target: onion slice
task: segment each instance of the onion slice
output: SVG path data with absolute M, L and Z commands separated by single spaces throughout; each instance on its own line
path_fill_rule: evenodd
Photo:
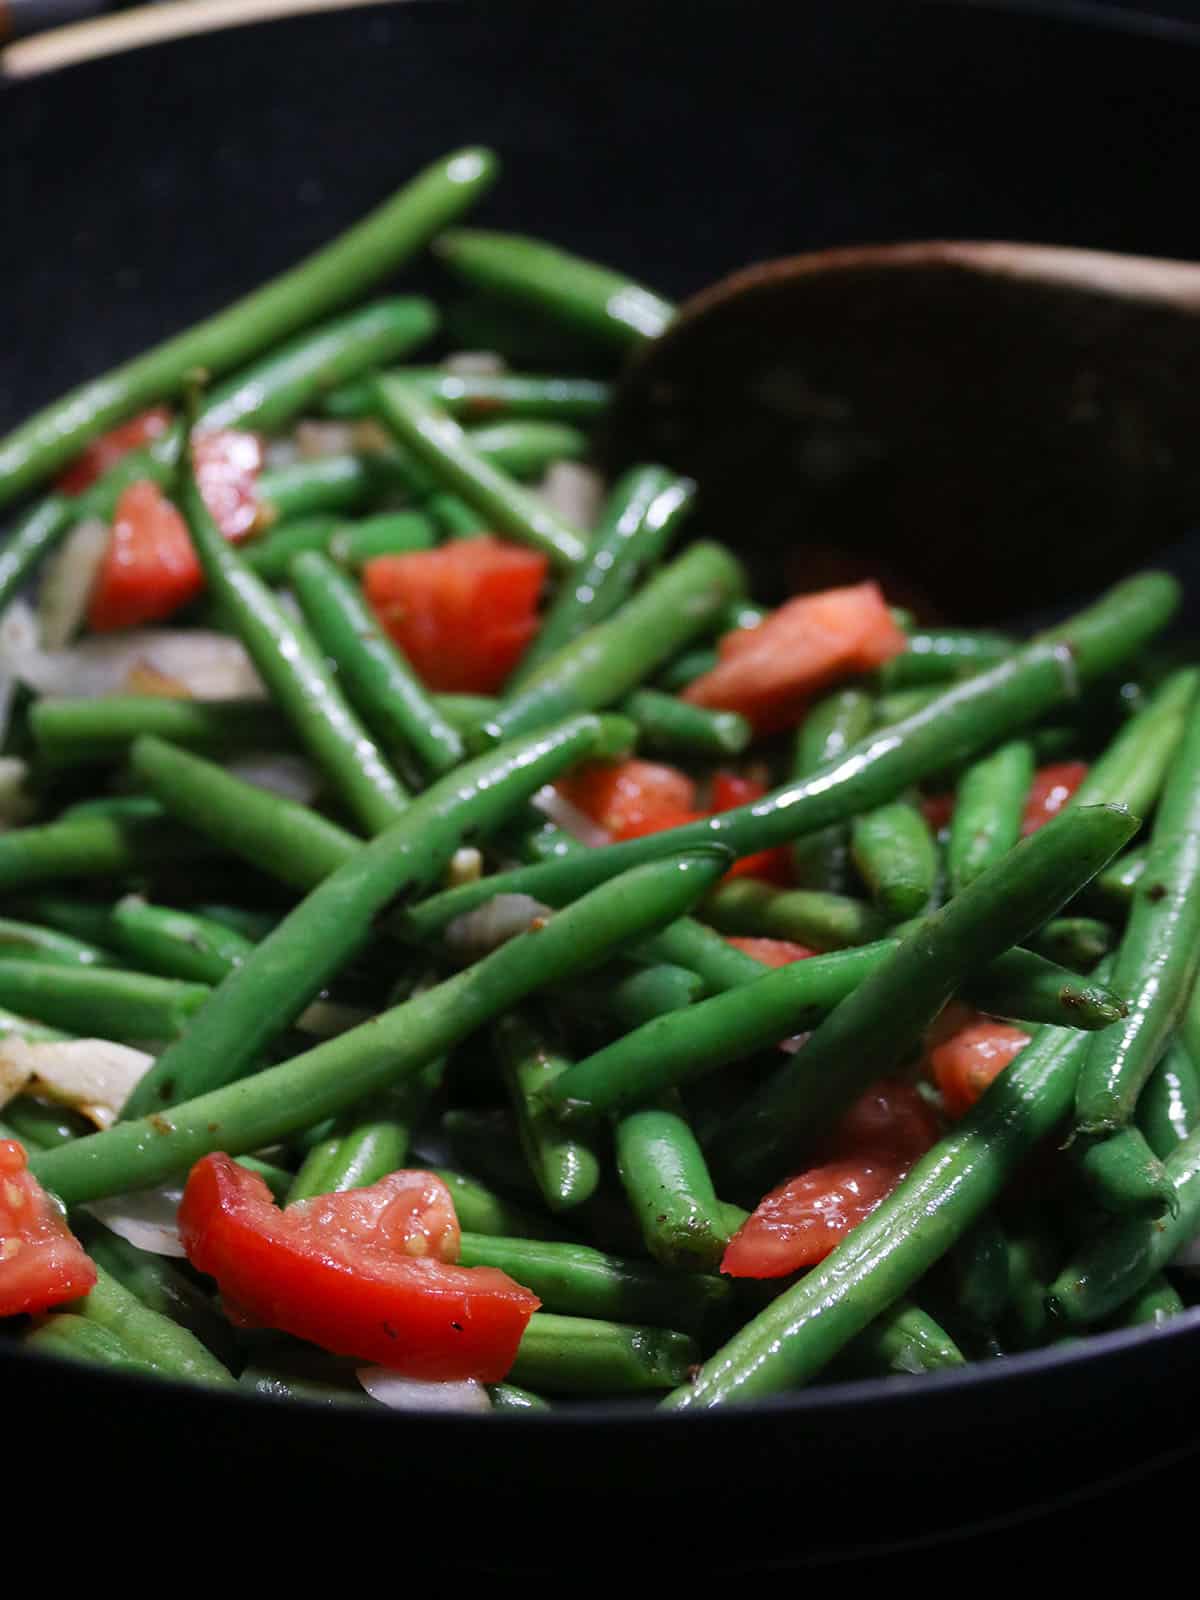
M 103 1039 L 78 1039 L 32 1042 L 14 1036 L 0 1042 L 0 1104 L 26 1090 L 79 1111 L 100 1129 L 111 1127 L 131 1092 L 153 1062 L 154 1056 L 128 1046 Z
M 486 1413 L 493 1408 L 486 1386 L 475 1379 L 440 1382 L 407 1378 L 385 1367 L 367 1366 L 357 1369 L 356 1375 L 361 1386 L 372 1398 L 390 1409 L 407 1412 L 449 1412 Z
M 469 963 L 491 952 L 510 939 L 529 930 L 536 920 L 552 915 L 549 907 L 525 894 L 498 894 L 481 905 L 453 920 L 446 928 L 443 936 L 445 945 L 458 960 Z
M 612 835 L 593 821 L 589 816 L 564 797 L 554 785 L 546 785 L 533 796 L 532 803 L 544 816 L 582 843 L 597 848 L 612 842 Z
M 177 1216 L 183 1193 L 182 1186 L 169 1183 L 152 1189 L 142 1190 L 93 1202 L 84 1208 L 111 1231 L 137 1248 L 153 1254 L 176 1258 L 187 1257 L 180 1236 Z

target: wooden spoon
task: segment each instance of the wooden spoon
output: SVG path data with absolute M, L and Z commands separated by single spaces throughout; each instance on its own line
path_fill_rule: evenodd
M 751 266 L 687 300 L 665 334 L 640 350 L 625 376 L 614 413 L 613 445 L 619 459 L 663 459 L 700 480 L 704 525 L 748 551 L 751 563 L 798 587 L 880 574 L 895 599 L 914 598 L 927 614 L 994 617 L 1024 612 L 1093 589 L 1177 539 L 1200 519 L 1200 265 L 1072 249 L 1004 243 L 929 242 L 816 253 Z

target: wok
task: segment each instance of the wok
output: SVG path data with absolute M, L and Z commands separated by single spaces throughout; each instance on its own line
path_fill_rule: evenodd
M 1198 144 L 1195 83 L 1200 32 L 1082 7 L 1012 9 L 888 0 L 795 7 L 651 4 L 414 2 L 307 16 L 171 42 L 2 87 L 0 287 L 5 319 L 0 429 L 76 382 L 242 293 L 347 225 L 425 161 L 466 142 L 494 145 L 507 173 L 478 215 L 481 223 L 540 233 L 680 298 L 745 262 L 837 245 L 925 238 L 1001 238 L 1200 259 L 1200 216 L 1190 198 Z M 1138 1465 L 1200 1448 L 1200 1309 L 1159 1330 L 1112 1334 L 947 1375 L 823 1386 L 740 1411 L 672 1417 L 625 1405 L 563 1407 L 544 1417 L 476 1421 L 290 1407 L 139 1382 L 0 1350 L 6 1421 L 38 1420 L 26 1437 L 33 1466 L 92 1425 L 103 1434 L 109 1462 L 150 1461 L 177 1484 L 216 1471 L 227 1495 L 277 1473 L 342 1486 L 383 1482 L 423 1525 L 455 1528 L 455 1555 L 534 1569 L 577 1529 L 595 1563 L 612 1553 L 595 1521 L 599 1499 L 670 1548 L 752 1517 L 755 1559 L 822 1558 L 965 1528 L 1090 1489 Z M 1165 558 L 1200 594 L 1200 548 L 1185 538 Z M 1031 571 L 1027 610 L 1044 603 Z

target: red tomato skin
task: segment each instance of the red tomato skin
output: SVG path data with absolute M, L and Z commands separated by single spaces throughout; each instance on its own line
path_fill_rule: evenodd
M 1010 1063 L 1029 1040 L 1029 1035 L 1010 1025 L 977 1013 L 931 1047 L 928 1053 L 928 1071 L 941 1093 L 947 1116 L 956 1121 L 972 1108 L 992 1082 Z
M 609 763 L 588 763 L 556 785 L 564 797 L 600 827 L 621 838 L 626 828 L 639 826 L 646 833 L 659 831 L 662 826 L 675 826 L 677 817 L 686 814 L 690 820 L 695 815 L 696 785 L 690 777 L 670 765 L 633 759 Z
M 511 1367 L 521 1337 L 539 1299 L 494 1268 L 462 1268 L 445 1260 L 444 1251 L 457 1252 L 458 1230 L 449 1193 L 433 1173 L 396 1172 L 367 1189 L 323 1197 L 280 1211 L 262 1179 L 220 1153 L 199 1161 L 190 1174 L 179 1213 L 181 1236 L 192 1265 L 214 1277 L 235 1315 L 259 1325 L 278 1328 L 332 1351 L 424 1379 L 499 1381 Z
M 380 622 L 428 687 L 443 692 L 495 693 L 502 686 L 538 629 L 537 604 L 549 565 L 545 556 L 489 535 L 453 541 L 432 550 L 376 558 L 366 564 L 362 580 L 367 600 Z
M 692 703 L 742 713 L 761 735 L 794 726 L 813 696 L 846 676 L 873 669 L 908 647 L 906 637 L 895 624 L 877 583 L 870 582 L 795 597 L 756 627 L 727 633 L 718 644 L 719 664 L 684 689 L 682 698 Z
M 127 486 L 117 502 L 108 549 L 89 598 L 87 621 L 93 632 L 104 632 L 164 619 L 199 594 L 203 587 L 203 574 L 182 517 L 157 486 L 146 480 Z
M 240 542 L 256 530 L 264 514 L 257 493 L 257 477 L 264 463 L 263 445 L 257 435 L 245 431 L 227 429 L 223 430 L 196 430 L 192 442 L 196 481 L 208 510 L 225 537 L 233 543 Z
M 781 1184 L 766 1196 L 728 1244 L 720 1270 L 733 1277 L 769 1278 L 783 1276 L 818 1263 L 897 1186 L 917 1159 L 931 1147 L 938 1137 L 937 1119 L 914 1086 L 895 1080 L 880 1080 L 849 1109 L 826 1142 L 821 1162 Z
M 0 1140 L 0 1318 L 22 1314 L 35 1314 L 86 1295 L 97 1281 L 97 1269 L 71 1233 L 57 1206 L 29 1172 L 25 1149 L 14 1140 Z
M 726 936 L 726 942 L 739 949 L 768 967 L 777 968 L 811 957 L 816 954 L 814 950 L 790 941 L 759 937 Z
M 165 406 L 155 406 L 93 440 L 56 480 L 56 488 L 62 493 L 73 495 L 80 494 L 131 451 L 144 447 L 165 433 L 171 425 L 173 415 Z
M 921 812 L 930 828 L 936 832 L 949 825 L 954 814 L 955 797 L 952 791 L 921 797 L 919 804 Z
M 1082 783 L 1088 772 L 1088 765 L 1077 760 L 1043 766 L 1035 774 L 1027 800 L 1022 823 L 1022 836 L 1027 836 L 1042 826 L 1061 811 Z

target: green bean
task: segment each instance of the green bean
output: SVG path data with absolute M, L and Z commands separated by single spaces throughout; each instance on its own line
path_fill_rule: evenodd
M 768 970 L 764 965 L 734 946 L 707 926 L 691 918 L 682 918 L 652 938 L 641 942 L 633 954 L 643 960 L 682 967 L 695 973 L 702 981 L 706 994 L 718 993 L 755 980 Z
M 158 820 L 165 815 L 163 807 L 151 795 L 137 794 L 114 794 L 99 796 L 73 803 L 58 813 L 58 820 L 92 817 Z
M 1157 1216 L 1174 1202 L 1174 1194 L 1163 1164 L 1155 1155 L 1145 1138 L 1135 1126 L 1128 1126 L 1115 1133 L 1095 1138 L 1079 1137 L 1069 1146 L 1069 1158 L 1097 1201 L 1108 1210 L 1121 1214 L 1133 1213 Z
M 464 500 L 453 494 L 441 492 L 430 495 L 424 503 L 424 510 L 433 520 L 446 539 L 475 538 L 490 531 L 490 519 L 476 510 Z
M 1112 949 L 1113 933 L 1108 924 L 1093 918 L 1072 916 L 1054 919 L 1038 932 L 1030 942 L 1036 951 L 1077 971 L 1088 971 Z
M 810 1141 L 877 1076 L 896 1067 L 950 995 L 967 977 L 1046 920 L 1099 869 L 1134 832 L 1138 822 L 1123 807 L 1092 806 L 1060 814 L 1028 838 L 901 941 L 898 950 L 819 1025 L 802 1050 L 768 1080 L 723 1129 L 713 1148 L 717 1165 L 749 1188 L 770 1177 L 800 1128 Z
M 606 1026 L 616 1032 L 639 1027 L 654 1017 L 685 1008 L 700 998 L 705 986 L 702 979 L 691 970 L 671 963 L 661 962 L 635 969 L 624 976 L 608 973 L 600 973 L 575 983 L 553 998 L 571 1016 L 586 1024 Z
M 7 1124 L 15 1137 L 29 1148 L 45 1149 L 56 1148 L 90 1131 L 90 1124 L 79 1114 L 66 1108 L 23 1095 L 9 1102 L 4 1108 Z M 24 1032 L 20 1037 L 36 1041 L 40 1036 Z M 55 1038 L 66 1037 L 55 1030 L 47 1030 Z
M 496 160 L 485 150 L 461 150 L 436 163 L 337 240 L 245 298 L 55 402 L 0 441 L 0 504 L 13 499 L 70 459 L 88 441 L 143 406 L 180 390 L 190 374 L 201 369 L 213 374 L 230 369 L 339 304 L 352 300 L 368 285 L 394 270 L 449 220 L 462 212 L 490 184 Z
M 114 1335 L 138 1357 L 149 1362 L 163 1374 L 188 1381 L 229 1386 L 234 1382 L 229 1372 L 189 1330 L 145 1304 L 105 1268 L 98 1268 L 98 1280 L 86 1297 L 75 1303 L 86 1320 Z
M 1143 846 L 1123 853 L 1111 865 L 1098 875 L 1089 889 L 1089 893 L 1096 893 L 1122 909 L 1127 909 L 1132 902 L 1137 885 L 1144 876 L 1147 860 L 1147 848 Z
M 124 759 L 133 740 L 142 735 L 153 735 L 189 748 L 225 753 L 291 744 L 287 728 L 273 705 L 261 700 L 204 701 L 152 695 L 116 695 L 99 698 L 41 698 L 30 707 L 29 724 L 41 755 L 56 768 L 91 763 L 114 763 Z
M 77 1360 L 144 1375 L 161 1375 L 155 1364 L 136 1354 L 113 1332 L 75 1313 L 57 1312 L 44 1318 L 25 1333 L 21 1341 L 25 1349 L 62 1359 Z
M 509 1375 L 518 1384 L 551 1394 L 625 1394 L 667 1389 L 682 1381 L 700 1354 L 693 1340 L 686 1334 L 655 1327 L 536 1312 L 526 1328 Z
M 389 374 L 410 385 L 460 421 L 479 421 L 496 417 L 545 418 L 558 421 L 589 422 L 601 419 L 611 401 L 611 385 L 589 379 L 511 373 L 459 373 L 437 368 L 404 367 Z M 326 416 L 351 420 L 374 415 L 375 396 L 369 381 L 344 382 L 325 396 L 321 407 Z
M 441 1131 L 449 1143 L 451 1159 L 464 1168 L 505 1189 L 531 1196 L 539 1194 L 537 1182 L 530 1170 L 521 1145 L 513 1117 L 506 1110 L 463 1107 L 446 1110 L 441 1117 Z
M 347 696 L 377 738 L 392 764 L 402 768 L 414 765 L 422 775 L 439 776 L 459 764 L 465 755 L 462 739 L 441 713 L 404 656 L 380 626 L 356 585 L 319 552 L 300 555 L 290 567 L 292 587 L 318 643 L 335 662 Z
M 284 582 L 291 561 L 295 555 L 308 550 L 325 551 L 337 530 L 344 525 L 339 517 L 332 513 L 317 513 L 281 523 L 245 545 L 241 554 L 247 566 L 264 581 L 276 585 Z
M 876 727 L 882 729 L 917 716 L 939 700 L 946 690 L 940 685 L 929 685 L 921 688 L 894 691 L 879 695 L 873 702 L 874 715 Z
M 443 693 L 435 696 L 434 700 L 439 713 L 454 728 L 461 733 L 473 729 L 481 720 L 492 715 L 500 702 L 495 696 L 459 693 L 455 694 Z
M 907 722 L 872 736 L 806 778 L 785 785 L 758 801 L 687 826 L 507 872 L 430 898 L 404 916 L 404 935 L 422 942 L 463 912 L 500 892 L 526 893 L 544 902 L 580 894 L 616 872 L 670 850 L 705 842 L 724 843 L 736 858 L 787 843 L 894 797 L 906 788 L 990 746 L 1077 693 L 1078 685 L 1105 676 L 1164 626 L 1178 600 L 1178 586 L 1163 574 L 1144 574 L 1117 587 L 1042 642 L 1035 642 L 1003 663 L 952 688 Z
M 310 1348 L 280 1342 L 279 1346 L 272 1346 L 264 1356 L 249 1362 L 240 1374 L 239 1387 L 268 1402 L 303 1402 L 310 1405 L 378 1409 L 378 1405 L 356 1380 L 353 1368 Z
M 494 1038 L 524 1156 L 531 1174 L 548 1208 L 555 1213 L 576 1208 L 591 1198 L 599 1185 L 601 1173 L 599 1158 L 590 1138 L 563 1129 L 540 1101 L 541 1090 L 571 1065 L 562 1055 L 551 1049 L 543 1035 L 518 1013 L 503 1018 L 495 1025 Z M 578 1307 L 559 1307 L 567 1311 Z
M 696 1274 L 678 1275 L 641 1262 L 622 1259 L 582 1245 L 463 1233 L 459 1261 L 464 1266 L 494 1266 L 536 1293 L 547 1312 L 642 1323 L 699 1334 L 729 1305 L 733 1287 L 730 1280 Z
M 345 1110 L 368 1095 L 415 1074 L 462 1039 L 540 987 L 597 963 L 626 941 L 676 917 L 728 866 L 723 852 L 693 852 L 641 870 L 580 900 L 538 929 L 516 937 L 473 966 L 365 1023 L 281 1064 L 147 1118 L 125 1122 L 56 1150 L 36 1155 L 30 1163 L 40 1181 L 70 1205 L 153 1185 L 218 1148 L 234 1156 L 261 1149 Z
M 279 921 L 278 915 L 270 912 L 215 903 L 202 903 L 192 907 L 195 914 L 230 929 L 252 943 L 259 943 Z
M 459 228 L 441 232 L 434 248 L 438 257 L 470 286 L 535 309 L 538 313 L 609 344 L 626 348 L 661 334 L 674 316 L 674 306 L 620 273 L 575 256 L 536 239 L 518 235 Z
M 1045 1344 L 1051 1327 L 1046 1305 L 1046 1291 L 1061 1261 L 1063 1249 L 1040 1219 L 1010 1234 L 1008 1241 L 1009 1296 L 1003 1323 L 1003 1333 L 1007 1346 L 1028 1349 Z
M 639 689 L 623 700 L 620 710 L 638 726 L 639 744 L 654 752 L 716 758 L 739 754 L 747 748 L 753 736 L 751 725 L 737 713 L 710 710 L 653 689 Z
M 891 924 L 917 916 L 929 906 L 934 893 L 938 869 L 937 845 L 919 807 L 904 799 L 897 799 L 859 815 L 851 823 L 851 855 L 881 915 Z
M 661 1107 L 635 1111 L 620 1119 L 614 1131 L 619 1177 L 639 1224 L 646 1249 L 662 1266 L 700 1272 L 716 1269 L 729 1241 L 729 1232 L 702 1151 L 680 1108 L 669 1099 Z
M 39 962 L 0 958 L 0 1003 L 75 1034 L 118 1040 L 144 1040 L 179 1037 L 211 992 L 207 985 L 181 982 L 112 968 L 88 967 L 52 967 Z
M 381 754 L 346 703 L 331 670 L 296 623 L 287 616 L 270 590 L 251 572 L 217 527 L 198 489 L 193 471 L 184 472 L 180 500 L 194 549 L 213 595 L 227 608 L 235 628 L 288 723 L 360 823 L 371 833 L 380 833 L 405 810 L 406 794 Z
M 841 689 L 825 697 L 810 709 L 796 736 L 790 775 L 801 779 L 828 762 L 839 758 L 871 731 L 875 709 L 870 696 L 857 689 Z M 826 892 L 845 891 L 848 859 L 848 833 L 844 825 L 836 825 L 796 841 L 791 851 L 799 885 L 806 888 Z
M 520 1207 L 489 1189 L 477 1179 L 444 1167 L 430 1168 L 449 1187 L 461 1229 L 475 1234 L 530 1239 L 558 1239 L 562 1237 L 561 1229 L 546 1218 Z
M 1196 721 L 1192 713 L 1200 678 L 1200 669 L 1190 668 L 1173 673 L 1158 689 L 1145 709 L 1129 720 L 1102 755 L 1093 765 L 1069 802 L 1075 806 L 1108 802 L 1122 803 L 1139 815 L 1146 816 L 1156 800 L 1190 722 Z
M 906 650 L 885 663 L 878 671 L 878 680 L 883 690 L 892 691 L 945 683 L 990 667 L 1007 657 L 1017 646 L 1017 641 L 1006 635 L 985 630 L 947 630 L 921 630 L 910 633 Z
M 949 1253 L 948 1260 L 953 1286 L 954 1307 L 976 1339 L 986 1340 L 992 1337 L 1010 1299 L 1011 1285 L 1009 1242 L 1005 1232 L 994 1217 L 985 1216 L 967 1233 Z
M 512 367 L 561 368 L 564 364 L 588 372 L 603 370 L 616 378 L 620 352 L 597 342 L 594 338 L 553 325 L 534 311 L 499 298 L 478 293 L 449 303 L 444 307 L 446 336 L 456 350 L 496 354 Z
M 885 923 L 876 909 L 852 897 L 811 890 L 783 890 L 751 878 L 738 878 L 721 885 L 705 904 L 704 915 L 720 931 L 730 935 L 775 937 L 800 943 L 819 951 L 830 951 L 880 940 L 885 931 Z
M 166 977 L 215 986 L 231 971 L 243 964 L 254 948 L 253 943 L 226 926 L 190 912 L 150 904 L 140 896 L 130 894 L 117 903 L 113 911 L 113 931 L 122 951 L 132 958 L 137 966 Z
M 669 1407 L 699 1409 L 763 1397 L 799 1386 L 824 1368 L 839 1350 L 907 1292 L 985 1213 L 1034 1148 L 1059 1125 L 1069 1109 L 1085 1036 L 1046 1026 L 994 1082 L 968 1114 L 914 1166 L 897 1188 L 821 1263 L 771 1303 L 701 1367 L 693 1382 L 667 1398 Z
M 0 1009 L 0 1038 L 21 1038 L 28 1041 L 43 1042 L 63 1039 L 71 1036 L 48 1025 L 21 1016 L 6 1009 Z
M 655 1019 L 578 1063 L 546 1090 L 546 1099 L 564 1113 L 575 1103 L 616 1112 L 647 1101 L 666 1088 L 681 1086 L 730 1061 L 744 1059 L 757 1050 L 816 1025 L 900 950 L 898 939 L 802 961 L 771 971 L 754 962 L 755 969 L 688 1011 Z M 1010 950 L 973 976 L 965 990 L 975 1004 L 1000 1015 L 1090 1029 L 1108 1026 L 1122 1014 L 1119 1001 L 1099 983 L 1080 986 L 1062 969 L 1023 950 Z
M 713 669 L 719 660 L 716 650 L 709 647 L 701 647 L 684 651 L 662 669 L 657 676 L 656 685 L 663 692 L 678 693 L 697 679 Z
M 602 718 L 580 716 L 538 736 L 530 736 L 456 770 L 431 787 L 391 827 L 352 854 L 316 886 L 221 984 L 183 1038 L 162 1054 L 131 1096 L 129 1115 L 138 1116 L 229 1083 L 250 1066 L 268 1042 L 286 1027 L 369 938 L 373 917 L 400 892 L 413 892 L 433 882 L 469 832 L 486 830 L 571 763 L 592 754 L 609 732 Z
M 1150 1077 L 1139 1099 L 1137 1114 L 1138 1126 L 1155 1156 L 1162 1160 L 1200 1125 L 1200 1077 L 1190 1055 L 1177 1038 L 1170 1046 Z
M 1123 1025 L 1092 1045 L 1078 1085 L 1076 1127 L 1084 1135 L 1116 1132 L 1131 1120 L 1141 1088 L 1157 1062 L 1188 1001 L 1200 964 L 1200 713 L 1193 713 L 1168 776 L 1150 839 L 1147 873 L 1136 890 L 1130 918 L 1117 956 L 1114 982 L 1130 1000 L 1131 1010 Z
M 1011 740 L 966 768 L 958 780 L 947 848 L 947 866 L 951 894 L 956 894 L 1015 845 L 1020 837 L 1024 812 L 1034 772 L 1034 754 L 1028 740 Z
M 1177 1291 L 1164 1275 L 1159 1274 L 1121 1307 L 1107 1325 L 1113 1329 L 1151 1324 L 1159 1326 L 1185 1310 L 1185 1304 Z
M 396 379 L 382 378 L 374 380 L 381 417 L 406 449 L 444 486 L 463 498 L 488 519 L 494 530 L 539 550 L 557 564 L 569 568 L 583 559 L 587 550 L 586 537 L 535 496 L 519 486 L 471 446 L 469 438 L 456 422 Z
M 332 1134 L 310 1150 L 287 1192 L 288 1203 L 370 1185 L 404 1166 L 414 1124 L 420 1118 L 441 1079 L 442 1063 L 434 1063 L 422 1073 L 338 1119 Z
M 50 929 L 0 917 L 0 956 L 61 966 L 110 966 L 118 964 L 110 951 L 99 946 Z
M 0 547 L 0 612 L 5 611 L 40 562 L 79 518 L 79 512 L 69 497 L 59 494 L 48 498 L 33 507 L 7 536 Z M 8 498 L 0 487 L 0 501 Z M 0 441 L 0 463 L 2 459 L 3 445 Z
M 555 461 L 580 459 L 588 454 L 590 446 L 587 435 L 569 423 L 531 419 L 516 419 L 489 423 L 466 430 L 465 439 L 479 456 L 517 479 L 537 478 Z
M 550 1410 L 549 1402 L 527 1390 L 506 1382 L 487 1386 L 494 1411 L 500 1413 L 511 1413 L 518 1414 Z
M 869 1373 L 902 1373 L 916 1375 L 965 1365 L 965 1357 L 955 1342 L 930 1314 L 911 1302 L 901 1301 L 880 1316 L 848 1345 L 844 1355 L 850 1366 Z
M 348 454 L 296 461 L 263 470 L 256 479 L 256 495 L 264 522 L 283 525 L 302 519 L 308 520 L 320 515 L 343 515 L 359 511 L 388 489 L 407 490 L 408 478 L 401 463 L 386 461 L 380 453 L 357 455 Z
M 130 767 L 175 818 L 251 864 L 294 888 L 309 889 L 350 860 L 362 844 L 359 838 L 309 808 L 241 780 L 223 768 L 154 737 L 137 738 L 130 751 Z
M 1081 1245 L 1050 1286 L 1049 1311 L 1072 1328 L 1097 1321 L 1114 1312 L 1149 1284 L 1182 1246 L 1200 1230 L 1200 1130 L 1178 1145 L 1163 1163 L 1175 1194 L 1175 1209 L 1164 1216 L 1122 1217 Z
M 503 702 L 483 727 L 483 735 L 492 742 L 541 725 L 573 709 L 598 709 L 620 700 L 691 637 L 695 635 L 745 582 L 741 566 L 723 546 L 703 542 L 694 544 L 647 583 L 613 615 L 579 635 L 542 662 Z
M 638 577 L 657 562 L 693 503 L 695 485 L 660 466 L 636 466 L 619 478 L 608 497 L 587 555 L 575 573 L 563 581 L 511 683 L 520 684 L 543 662 L 591 626 L 608 618 L 628 597 Z
M 428 514 L 412 511 L 378 513 L 354 523 L 342 523 L 325 548 L 330 558 L 351 571 L 358 572 L 369 561 L 379 556 L 401 554 L 432 548 L 436 541 L 436 529 Z

